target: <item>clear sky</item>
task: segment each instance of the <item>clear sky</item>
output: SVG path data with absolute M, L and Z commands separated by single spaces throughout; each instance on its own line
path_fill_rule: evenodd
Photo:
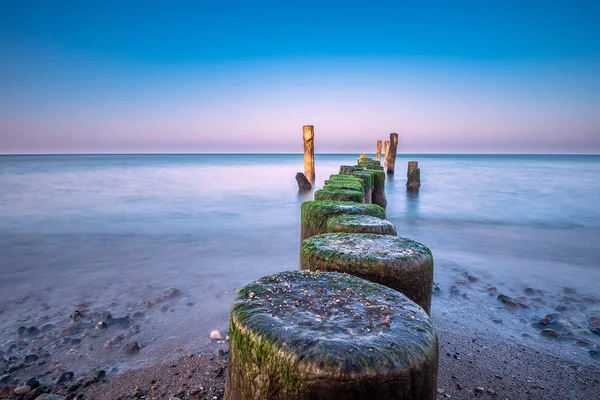
M 195 152 L 302 152 L 302 125 L 315 124 L 316 152 L 373 152 L 376 140 L 389 138 L 390 131 L 400 134 L 400 152 L 455 153 L 600 153 L 600 1 L 491 1 L 275 1 L 86 1 L 0 0 L 0 153 Z

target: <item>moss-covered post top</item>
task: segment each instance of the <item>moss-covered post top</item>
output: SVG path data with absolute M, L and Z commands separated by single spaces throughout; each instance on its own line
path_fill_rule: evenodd
M 328 272 L 286 271 L 260 279 L 244 287 L 234 300 L 231 314 L 232 342 L 239 352 L 260 350 L 278 354 L 278 358 L 287 360 L 295 370 L 303 372 L 304 378 L 324 379 L 345 377 L 349 379 L 380 375 L 395 374 L 412 366 L 431 359 L 437 352 L 437 337 L 430 319 L 422 309 L 402 294 L 387 287 L 345 274 Z M 252 340 L 248 341 L 248 332 L 252 332 Z
M 322 258 L 329 254 L 338 258 L 347 258 L 350 264 L 353 260 L 371 261 L 374 265 L 379 261 L 390 263 L 396 261 L 407 261 L 412 260 L 419 261 L 425 259 L 431 261 L 431 268 L 433 268 L 433 256 L 431 250 L 427 247 L 419 242 L 406 238 L 395 236 L 372 234 L 348 233 L 329 233 L 314 236 L 305 240 L 302 244 L 301 251 L 309 251 L 314 254 L 319 254 Z
M 315 215 L 319 217 L 325 214 L 333 213 L 334 214 L 363 214 L 385 219 L 385 210 L 381 207 L 375 204 L 366 204 L 350 202 L 323 200 L 314 200 L 310 201 L 305 201 L 301 206 L 303 216 L 309 217 L 313 213 L 317 213 Z
M 395 226 L 391 222 L 387 220 L 366 215 L 353 215 L 340 215 L 330 218 L 327 223 L 327 229 L 328 233 L 336 233 L 340 232 L 345 233 L 370 233 L 386 235 L 397 235 L 397 231 Z

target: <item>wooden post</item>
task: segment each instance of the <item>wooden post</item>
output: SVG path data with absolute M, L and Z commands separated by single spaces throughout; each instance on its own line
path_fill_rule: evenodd
M 394 173 L 398 141 L 398 137 L 397 133 L 390 133 L 390 140 L 389 153 L 386 152 L 386 170 L 389 175 Z
M 418 192 L 421 185 L 420 178 L 420 170 L 418 167 L 418 161 L 408 161 L 407 180 L 407 184 L 406 182 L 407 190 L 409 191 Z
M 377 141 L 376 159 L 378 161 L 382 160 L 381 159 L 382 143 L 382 141 L 381 140 Z
M 311 125 L 303 126 L 304 154 L 304 174 L 310 183 L 314 186 L 315 178 L 314 148 L 314 126 Z
M 389 152 L 390 146 L 390 141 L 385 141 L 384 148 L 384 168 L 387 168 L 387 157 Z

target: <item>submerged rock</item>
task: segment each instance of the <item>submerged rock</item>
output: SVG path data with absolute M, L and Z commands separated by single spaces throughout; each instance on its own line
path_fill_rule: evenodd
M 289 271 L 260 279 L 242 289 L 234 300 L 230 322 L 230 355 L 227 376 L 225 399 L 253 398 L 258 399 L 283 398 L 291 400 L 313 398 L 325 399 L 358 398 L 360 393 L 367 393 L 371 399 L 392 398 L 435 398 L 437 383 L 438 351 L 437 335 L 427 314 L 405 296 L 395 290 L 345 274 L 298 271 Z

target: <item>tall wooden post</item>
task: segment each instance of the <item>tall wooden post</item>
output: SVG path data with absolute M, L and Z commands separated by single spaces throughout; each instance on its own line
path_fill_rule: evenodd
M 384 168 L 387 169 L 387 157 L 389 153 L 390 145 L 390 141 L 385 141 L 384 148 Z
M 315 178 L 314 148 L 314 126 L 310 125 L 303 126 L 304 153 L 304 174 L 310 183 L 314 186 Z
M 389 175 L 394 173 L 396 157 L 397 152 L 398 140 L 398 133 L 390 133 L 390 141 L 389 152 L 386 152 L 386 170 Z
M 382 142 L 380 139 L 378 142 L 377 140 L 376 158 L 377 161 L 379 161 L 381 160 Z

